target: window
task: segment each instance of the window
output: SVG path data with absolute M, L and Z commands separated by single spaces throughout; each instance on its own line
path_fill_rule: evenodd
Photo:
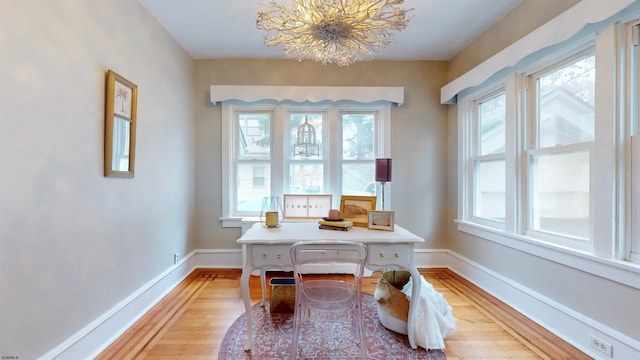
M 462 218 L 469 222 L 492 227 L 509 233 L 528 236 L 529 238 L 582 250 L 592 250 L 593 215 L 591 182 L 594 175 L 592 152 L 595 145 L 596 58 L 594 46 L 587 42 L 578 50 L 574 50 L 568 54 L 540 64 L 537 71 L 510 75 L 502 83 L 495 83 L 470 95 L 461 101 L 461 118 L 466 144 L 464 164 L 466 182 L 463 193 Z
M 269 195 L 271 162 L 272 157 L 271 150 L 271 143 L 272 111 L 239 111 L 235 113 L 233 127 L 234 138 L 233 165 L 231 172 L 236 180 L 232 182 L 233 186 L 232 208 L 239 213 L 252 213 L 260 210 L 262 197 Z
M 223 138 L 223 149 L 229 150 L 223 157 L 223 169 L 228 169 L 228 174 L 223 174 L 223 187 L 229 191 L 223 191 L 223 212 L 227 218 L 259 216 L 262 198 L 266 196 L 281 196 L 285 194 L 332 194 L 334 208 L 338 206 L 341 195 L 375 195 L 380 187 L 375 181 L 375 158 L 389 156 L 390 134 L 383 130 L 390 128 L 390 104 L 375 103 L 367 105 L 342 100 L 339 104 L 301 104 L 288 102 L 250 102 L 230 101 L 223 103 L 223 118 L 229 122 L 223 124 L 223 130 L 230 134 L 227 140 Z M 298 129 L 306 121 L 315 128 L 319 152 L 309 156 L 294 152 Z
M 472 142 L 472 155 L 469 162 L 472 182 L 471 186 L 473 194 L 470 198 L 471 202 L 472 216 L 477 218 L 476 221 L 484 222 L 491 226 L 491 221 L 503 224 L 505 219 L 505 141 L 506 109 L 505 94 L 502 90 L 496 94 L 492 94 L 474 101 L 474 134 Z
M 375 170 L 375 136 L 376 112 L 341 112 L 342 134 L 342 193 L 353 195 L 376 195 Z
M 528 198 L 529 204 L 528 229 L 587 242 L 590 237 L 590 155 L 594 140 L 595 122 L 594 105 L 595 91 L 595 54 L 591 51 L 560 65 L 530 76 L 531 103 L 529 148 L 527 152 L 529 179 Z
M 640 262 L 640 21 L 636 18 L 609 24 L 607 28 L 535 54 L 526 62 L 484 84 L 459 95 L 458 104 L 459 148 L 461 180 L 459 184 L 459 229 L 473 234 L 540 255 L 544 253 L 556 258 L 574 250 L 582 256 L 586 253 L 599 258 Z M 563 249 L 558 252 L 546 252 L 551 248 Z
M 287 163 L 288 181 L 285 186 L 285 193 L 296 194 L 316 194 L 328 192 L 330 190 L 326 187 L 325 174 L 326 145 L 323 139 L 323 129 L 327 126 L 323 126 L 326 122 L 326 112 L 298 111 L 293 110 L 289 114 L 289 145 L 285 155 L 288 159 Z M 319 150 L 319 154 L 311 156 L 301 155 L 294 151 L 294 145 L 297 140 L 297 136 L 298 128 L 303 124 L 305 120 L 315 128 L 316 138 L 316 142 L 320 145 Z

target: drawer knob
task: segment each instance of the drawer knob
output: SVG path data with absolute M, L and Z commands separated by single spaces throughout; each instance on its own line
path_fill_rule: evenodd
M 267 255 L 263 253 L 261 256 L 262 259 L 266 259 Z
M 397 258 L 400 256 L 398 255 L 400 254 L 396 253 L 393 255 Z
M 382 258 L 384 258 L 384 254 L 383 253 L 379 253 L 379 257 Z
M 280 255 L 279 253 L 277 256 L 277 259 L 281 259 L 282 257 L 281 253 Z

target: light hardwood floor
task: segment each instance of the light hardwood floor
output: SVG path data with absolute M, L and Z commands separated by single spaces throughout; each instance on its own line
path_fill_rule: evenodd
M 101 354 L 97 359 L 216 359 L 220 343 L 227 329 L 244 310 L 239 287 L 240 269 L 196 269 L 177 287 Z M 457 332 L 445 340 L 447 360 L 473 359 L 590 359 L 588 356 L 448 269 L 420 269 L 421 274 L 439 291 L 443 293 L 457 320 Z M 258 277 L 252 277 L 250 284 L 252 301 L 255 305 L 260 299 L 260 283 Z M 365 281 L 363 291 L 373 294 L 378 273 Z

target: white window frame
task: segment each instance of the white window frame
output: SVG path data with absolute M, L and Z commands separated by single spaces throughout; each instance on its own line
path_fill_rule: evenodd
M 631 133 L 629 104 L 640 101 L 640 97 L 630 99 L 628 59 L 624 49 L 630 35 L 625 35 L 626 23 L 640 19 L 640 7 L 634 5 L 629 11 L 619 12 L 628 4 L 598 1 L 582 1 L 561 15 L 448 84 L 441 89 L 441 103 L 446 104 L 457 104 L 458 122 L 457 128 L 458 140 L 458 216 L 456 220 L 458 231 L 585 272 L 637 288 L 640 262 L 629 256 L 632 222 L 638 223 L 638 213 L 633 214 L 630 200 L 632 192 L 631 163 L 639 161 L 631 158 L 631 143 L 640 140 L 640 124 L 636 123 Z M 593 251 L 587 251 L 574 249 L 527 236 L 523 231 L 527 222 L 520 209 L 526 201 L 527 174 L 523 162 L 528 132 L 523 120 L 528 114 L 526 96 L 521 95 L 527 90 L 526 76 L 534 68 L 539 69 L 545 58 L 566 56 L 584 44 L 588 37 L 595 38 L 596 56 L 596 140 L 594 144 L 592 174 L 599 174 L 590 179 L 597 195 L 591 205 L 594 209 L 593 236 Z M 507 122 L 507 217 L 504 231 L 468 220 L 468 173 L 465 167 L 468 154 L 469 136 L 466 126 L 470 120 L 470 98 L 502 82 L 509 94 L 513 89 L 515 95 L 507 100 L 507 119 L 514 114 L 518 121 Z M 552 34 L 564 33 L 566 37 L 548 36 Z
M 495 234 L 501 234 L 500 239 L 513 239 L 537 244 L 545 247 L 596 255 L 600 257 L 615 258 L 611 239 L 617 239 L 618 234 L 614 230 L 614 220 L 610 214 L 616 212 L 616 202 L 612 197 L 616 178 L 614 138 L 619 121 L 597 121 L 619 116 L 610 112 L 615 108 L 617 91 L 612 91 L 618 84 L 615 64 L 619 55 L 610 50 L 615 47 L 616 32 L 612 26 L 596 35 L 585 36 L 552 53 L 547 52 L 535 62 L 529 62 L 527 70 L 509 73 L 489 84 L 484 84 L 458 98 L 459 155 L 459 169 L 462 179 L 459 183 L 459 198 L 458 229 L 486 238 L 497 239 Z M 530 76 L 550 66 L 571 60 L 595 46 L 596 58 L 596 139 L 592 142 L 564 146 L 555 150 L 562 151 L 586 149 L 591 153 L 590 184 L 591 240 L 585 245 L 584 241 L 575 242 L 570 238 L 527 229 L 529 210 L 528 190 L 531 182 L 528 161 L 529 156 L 554 150 L 532 148 L 532 122 L 527 120 L 532 116 L 530 94 Z M 500 227 L 472 216 L 473 176 L 473 149 L 475 101 L 496 91 L 502 87 L 505 89 L 507 99 L 506 154 L 507 189 L 505 226 Z
M 524 148 L 524 166 L 526 190 L 525 199 L 521 208 L 522 214 L 525 221 L 522 225 L 521 232 L 533 238 L 578 250 L 593 251 L 593 229 L 596 209 L 594 209 L 594 205 L 598 200 L 599 195 L 593 191 L 594 167 L 597 168 L 593 158 L 596 139 L 592 141 L 543 147 L 539 146 L 538 116 L 537 109 L 538 95 L 536 89 L 537 79 L 566 65 L 574 62 L 593 54 L 596 58 L 596 72 L 602 71 L 603 67 L 598 68 L 598 57 L 592 41 L 588 38 L 574 45 L 545 61 L 533 71 L 525 74 L 524 84 L 525 88 L 520 91 L 527 99 L 527 112 L 521 119 L 523 129 L 526 129 L 526 148 Z M 534 169 L 533 158 L 538 156 L 570 154 L 584 152 L 589 154 L 590 161 L 589 182 L 589 213 L 590 225 L 588 238 L 584 239 L 574 237 L 531 228 L 533 217 L 532 199 L 534 190 Z M 604 87 L 596 85 L 596 93 Z M 596 104 L 600 97 L 596 94 Z M 596 113 L 596 124 L 598 114 Z
M 272 111 L 273 115 L 271 126 L 271 192 L 272 196 L 283 196 L 283 191 L 287 186 L 289 158 L 284 153 L 290 146 L 287 131 L 291 112 L 327 112 L 327 126 L 323 126 L 323 131 L 325 162 L 325 179 L 328 189 L 323 193 L 331 193 L 333 197 L 334 207 L 338 206 L 340 200 L 341 184 L 341 125 L 338 123 L 341 119 L 340 113 L 359 111 L 376 113 L 375 138 L 375 147 L 376 157 L 391 157 L 391 102 L 382 100 L 364 104 L 348 100 L 342 100 L 330 103 L 324 102 L 318 104 L 296 103 L 289 101 L 259 101 L 249 102 L 237 100 L 227 100 L 222 102 L 222 137 L 222 214 L 221 220 L 224 227 L 241 227 L 243 221 L 254 221 L 258 214 L 245 214 L 236 212 L 232 205 L 235 192 L 235 177 L 232 164 L 233 160 L 235 143 L 237 136 L 234 129 L 235 114 L 239 111 Z M 391 199 L 391 192 L 387 190 L 384 197 Z M 376 184 L 376 194 L 381 191 L 380 184 Z
M 501 160 L 505 161 L 505 173 L 507 166 L 506 152 L 507 142 L 507 127 L 505 122 L 505 152 L 479 155 L 480 143 L 480 128 L 479 107 L 481 103 L 494 97 L 504 93 L 506 97 L 506 91 L 504 85 L 497 88 L 489 88 L 489 90 L 475 96 L 471 99 L 472 112 L 470 119 L 468 131 L 470 132 L 468 149 L 469 153 L 468 168 L 468 202 L 467 206 L 469 210 L 467 216 L 470 221 L 496 228 L 504 230 L 508 214 L 507 210 L 506 197 L 504 206 L 505 218 L 504 222 L 477 216 L 474 214 L 476 206 L 477 193 L 476 192 L 476 177 L 477 169 L 475 165 L 477 161 L 494 161 Z M 507 117 L 507 112 L 505 107 L 505 120 Z M 505 192 L 507 187 L 505 177 Z
M 620 26 L 622 46 L 626 49 L 625 66 L 624 71 L 628 80 L 625 91 L 627 95 L 624 106 L 626 117 L 625 125 L 628 130 L 624 138 L 629 147 L 625 150 L 629 160 L 622 162 L 629 170 L 627 176 L 623 178 L 628 184 L 621 200 L 628 199 L 630 203 L 626 204 L 626 226 L 620 230 L 626 234 L 622 248 L 622 257 L 630 262 L 640 263 L 640 83 L 640 20 L 635 19 Z
M 330 123 L 334 118 L 329 114 L 335 110 L 329 106 L 288 106 L 284 108 L 285 115 L 283 121 L 285 125 L 285 134 L 288 135 L 287 129 L 291 128 L 291 115 L 298 113 L 308 113 L 321 114 L 322 118 L 322 137 L 323 141 L 320 144 L 322 158 L 318 159 L 314 158 L 307 159 L 299 157 L 295 158 L 289 151 L 283 151 L 282 155 L 284 163 L 283 166 L 284 171 L 282 188 L 275 191 L 283 194 L 284 189 L 290 189 L 289 179 L 291 179 L 290 168 L 290 164 L 301 163 L 317 163 L 323 165 L 323 189 L 321 189 L 320 194 L 329 193 L 332 186 L 330 178 L 330 162 L 331 149 L 335 148 L 333 144 L 335 140 L 334 136 L 330 136 L 332 127 Z M 290 143 L 290 136 L 285 136 L 282 140 L 285 145 L 284 149 L 292 149 L 294 145 Z

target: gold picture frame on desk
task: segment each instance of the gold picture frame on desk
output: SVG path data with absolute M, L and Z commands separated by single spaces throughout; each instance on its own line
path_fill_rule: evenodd
M 342 195 L 340 203 L 340 211 L 344 218 L 344 221 L 352 221 L 354 226 L 364 227 L 368 227 L 368 212 L 376 209 L 377 196 L 352 196 Z
M 104 177 L 134 177 L 135 159 L 136 125 L 137 101 L 138 90 L 136 85 L 111 70 L 108 69 L 106 83 L 105 130 Z

